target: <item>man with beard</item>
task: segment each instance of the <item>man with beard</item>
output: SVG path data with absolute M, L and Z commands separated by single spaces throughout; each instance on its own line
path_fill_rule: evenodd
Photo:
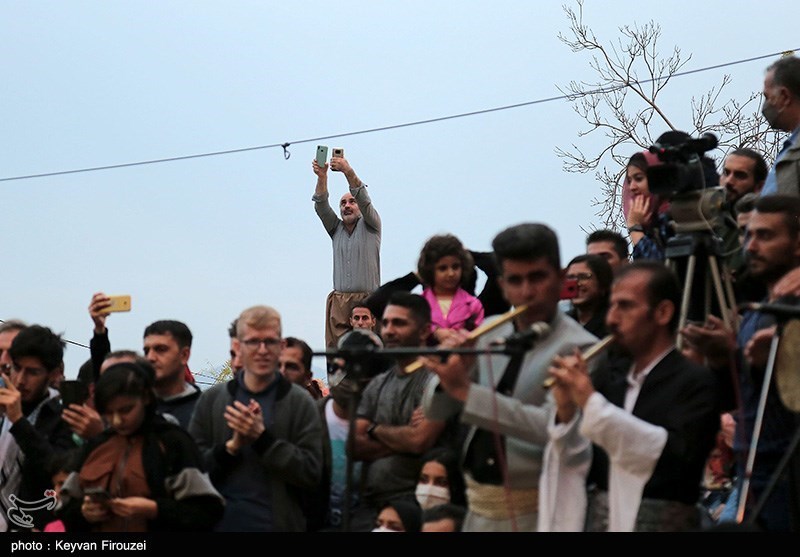
M 392 367 L 371 379 L 364 391 L 358 408 L 352 459 L 364 461 L 366 467 L 365 480 L 362 491 L 364 506 L 357 520 L 358 524 L 366 524 L 370 530 L 383 502 L 393 498 L 414 499 L 422 455 L 441 440 L 447 422 L 424 418 L 421 408 L 423 390 L 432 376 L 425 367 L 413 373 L 406 373 L 405 368 L 415 361 L 418 356 L 411 354 L 396 357 Z M 429 303 L 420 295 L 396 291 L 390 298 L 381 319 L 381 337 L 387 349 L 424 347 L 430 334 L 431 312 Z
M 314 159 L 312 166 L 317 179 L 316 189 L 312 199 L 316 212 L 332 241 L 333 253 L 333 289 L 326 301 L 325 341 L 327 349 L 333 349 L 342 335 L 350 329 L 349 317 L 352 305 L 364 299 L 380 285 L 380 261 L 381 223 L 380 217 L 373 205 L 364 183 L 358 177 L 347 160 L 342 156 L 333 156 L 329 164 L 321 166 Z M 349 185 L 349 192 L 343 195 L 339 204 L 341 219 L 330 206 L 327 180 L 329 167 L 334 171 L 344 173 Z
M 698 529 L 701 523 L 698 505 L 705 463 L 714 444 L 719 425 L 718 389 L 714 375 L 707 369 L 688 360 L 675 346 L 681 296 L 681 288 L 674 271 L 657 261 L 637 261 L 623 268 L 613 282 L 606 324 L 619 351 L 615 357 L 599 363 L 591 377 L 582 355 L 555 358 L 549 373 L 555 378 L 553 393 L 557 408 L 550 429 L 551 437 L 541 484 L 540 531 L 583 530 L 583 526 L 589 531 L 685 531 Z M 554 473 L 560 468 L 557 463 L 576 474 Z M 564 493 L 566 477 L 575 492 Z M 588 467 L 586 486 L 579 480 Z
M 739 232 L 739 223 L 736 208 L 737 202 L 748 194 L 758 195 L 763 186 L 768 172 L 768 168 L 765 160 L 758 152 L 747 148 L 741 148 L 733 151 L 725 158 L 719 184 L 725 189 L 726 201 L 723 211 L 723 220 L 718 231 L 722 240 L 722 252 L 728 268 L 731 272 L 734 280 L 741 278 L 745 273 L 746 265 L 744 260 L 743 243 Z
M 723 391 L 723 410 L 740 409 L 733 414 L 737 421 L 733 447 L 737 457 L 737 471 L 739 483 L 743 481 L 763 389 L 767 389 L 765 407 L 750 481 L 744 519 L 754 520 L 760 528 L 770 531 L 785 531 L 790 529 L 790 498 L 788 477 L 779 478 L 757 517 L 750 516 L 755 505 L 761 498 L 788 446 L 796 425 L 796 415 L 783 406 L 774 385 L 763 385 L 770 345 L 775 332 L 775 318 L 769 314 L 751 310 L 743 314 L 736 338 L 723 321 L 713 316 L 708 317 L 705 326 L 688 325 L 682 332 L 689 341 L 701 350 L 712 369 L 719 370 L 718 377 L 728 385 Z M 768 294 L 766 301 L 774 300 L 778 293 L 777 284 L 796 274 L 800 261 L 800 197 L 776 194 L 759 198 L 749 221 L 745 249 L 749 275 L 765 284 Z M 736 385 L 732 380 L 731 369 L 736 369 Z
M 800 134 L 800 58 L 793 56 L 787 56 L 780 59 L 767 68 L 764 83 L 762 114 L 773 129 L 789 132 L 789 137 L 784 143 L 774 162 L 761 191 L 762 196 L 778 193 L 800 196 L 800 142 L 797 138 Z

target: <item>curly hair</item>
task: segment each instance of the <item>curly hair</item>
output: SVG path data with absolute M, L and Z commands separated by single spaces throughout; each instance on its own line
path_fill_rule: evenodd
M 474 261 L 472 256 L 456 236 L 449 234 L 435 235 L 428 239 L 421 250 L 418 262 L 418 274 L 424 284 L 430 287 L 434 287 L 435 266 L 440 259 L 446 256 L 454 256 L 459 258 L 462 269 L 460 286 L 465 289 L 469 288 L 474 271 Z

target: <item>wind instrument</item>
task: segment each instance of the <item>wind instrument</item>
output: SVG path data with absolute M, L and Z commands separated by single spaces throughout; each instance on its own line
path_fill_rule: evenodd
M 601 340 L 589 347 L 581 353 L 581 356 L 584 361 L 588 361 L 601 353 L 607 346 L 613 342 L 614 336 L 610 334 Z M 551 388 L 555 382 L 555 378 L 551 376 L 544 380 L 542 386 L 545 390 Z
M 485 323 L 470 332 L 467 338 L 469 340 L 474 340 L 516 317 L 528 309 L 526 305 L 522 305 L 507 312 L 491 322 Z M 409 374 L 419 370 L 424 364 L 419 359 L 405 367 L 405 373 Z

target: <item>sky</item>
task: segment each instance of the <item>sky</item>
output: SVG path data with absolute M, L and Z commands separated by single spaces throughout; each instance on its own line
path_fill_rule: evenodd
M 489 251 L 493 236 L 506 227 L 526 221 L 547 223 L 557 232 L 564 262 L 583 251 L 586 233 L 599 223 L 591 202 L 600 191 L 593 174 L 567 174 L 555 150 L 576 144 L 590 154 L 603 148 L 603 137 L 578 137 L 587 126 L 563 99 L 459 118 L 322 140 L 316 139 L 552 98 L 571 80 L 594 80 L 587 54 L 574 53 L 556 37 L 569 30 L 561 2 L 304 1 L 17 1 L 0 2 L 0 189 L 1 320 L 16 318 L 48 326 L 69 341 L 65 354 L 66 376 L 73 379 L 88 355 L 92 326 L 87 307 L 94 292 L 132 295 L 132 311 L 109 316 L 107 324 L 113 349 L 141 349 L 143 328 L 160 318 L 184 321 L 195 335 L 189 365 L 202 382 L 228 359 L 228 325 L 243 309 L 258 304 L 272 305 L 282 314 L 284 335 L 303 338 L 317 351 L 324 350 L 324 303 L 332 287 L 332 245 L 313 209 L 314 176 L 310 167 L 318 144 L 344 148 L 346 157 L 366 185 L 383 222 L 381 275 L 384 282 L 412 271 L 424 241 L 434 234 L 455 233 L 470 250 Z M 795 1 L 779 0 L 764 8 L 740 1 L 677 2 L 585 1 L 584 20 L 604 44 L 619 39 L 619 26 L 656 22 L 661 28 L 660 51 L 667 56 L 676 44 L 690 60 L 683 70 L 703 68 L 797 48 Z M 663 92 L 664 106 L 678 128 L 690 129 L 690 101 L 731 75 L 723 98 L 743 99 L 762 88 L 764 70 L 776 57 L 675 78 Z M 267 146 L 277 147 L 129 167 L 18 180 L 8 178 Z M 334 203 L 347 189 L 343 174 L 331 173 L 329 186 Z M 314 362 L 315 375 L 324 378 L 324 359 Z

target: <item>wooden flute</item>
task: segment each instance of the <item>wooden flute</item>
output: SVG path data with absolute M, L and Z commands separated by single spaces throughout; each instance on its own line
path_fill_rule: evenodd
M 584 361 L 588 361 L 596 356 L 610 344 L 614 341 L 614 336 L 610 334 L 605 337 L 582 352 L 581 356 Z M 542 385 L 544 389 L 550 389 L 555 383 L 555 378 L 551 376 L 544 380 Z
M 491 322 L 485 323 L 470 332 L 468 336 L 468 340 L 474 340 L 514 318 L 527 310 L 527 305 L 523 305 L 507 312 Z M 409 374 L 419 370 L 423 365 L 422 360 L 417 360 L 405 367 L 405 373 Z

